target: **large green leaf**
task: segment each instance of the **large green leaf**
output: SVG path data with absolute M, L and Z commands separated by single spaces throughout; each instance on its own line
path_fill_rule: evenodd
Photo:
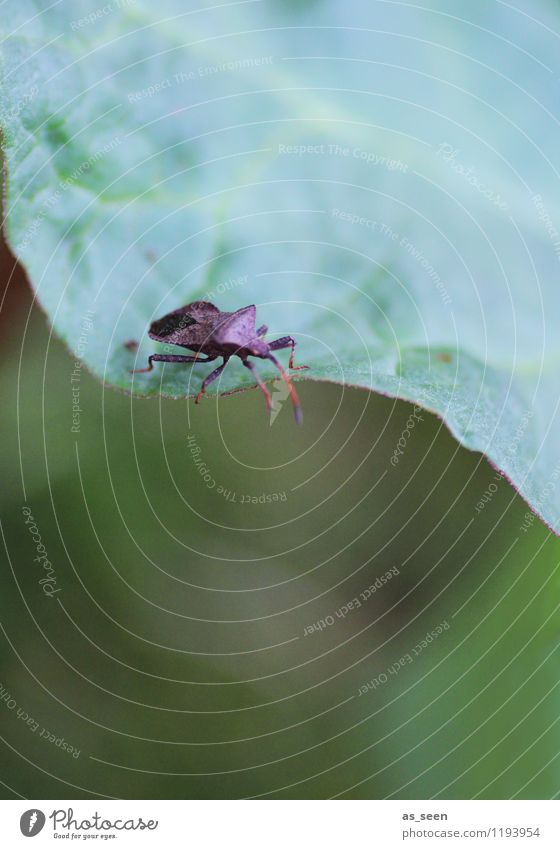
M 259 322 L 269 324 L 272 335 L 295 334 L 310 378 L 342 381 L 418 402 L 441 415 L 462 445 L 485 452 L 556 531 L 560 530 L 559 452 L 556 443 L 560 338 L 555 328 L 559 311 L 558 98 L 560 9 L 547 2 L 430 3 L 424 7 L 398 2 L 240 2 L 187 9 L 179 0 L 57 3 L 35 0 L 7 0 L 2 18 L 1 122 L 4 130 L 6 232 L 57 332 L 94 373 L 114 386 L 147 395 L 183 396 L 197 391 L 206 367 L 160 366 L 148 375 L 129 375 L 155 347 L 145 334 L 151 320 L 195 298 L 206 297 L 228 310 L 256 302 Z M 253 384 L 241 364 L 227 368 L 217 389 L 224 392 Z M 141 341 L 137 355 L 123 345 L 132 338 Z

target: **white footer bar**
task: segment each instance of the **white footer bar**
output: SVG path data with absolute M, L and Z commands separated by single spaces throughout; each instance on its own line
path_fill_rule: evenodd
M 263 801 L 174 801 L 166 800 L 110 801 L 88 800 L 63 801 L 41 800 L 0 800 L 1 846 L 82 845 L 146 846 L 179 847 L 241 847 L 249 849 L 344 849 L 351 846 L 380 849 L 402 846 L 458 847 L 499 846 L 551 849 L 560 847 L 560 802 L 556 801 L 297 801 L 293 800 Z

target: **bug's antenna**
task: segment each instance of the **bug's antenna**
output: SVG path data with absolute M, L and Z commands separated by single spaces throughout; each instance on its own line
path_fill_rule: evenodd
M 300 402 L 298 396 L 291 380 L 281 364 L 272 354 L 268 353 L 266 357 L 273 362 L 278 369 L 283 379 L 286 383 L 293 403 L 295 420 L 298 425 L 302 423 L 303 417 Z

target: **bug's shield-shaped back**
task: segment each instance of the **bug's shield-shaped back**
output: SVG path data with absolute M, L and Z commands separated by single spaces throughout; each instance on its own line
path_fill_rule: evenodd
M 221 313 L 218 307 L 207 301 L 195 301 L 181 308 L 181 310 L 188 313 L 199 323 L 206 323 L 215 322 Z
M 256 309 L 255 305 L 251 305 L 237 311 L 218 325 L 214 333 L 214 339 L 218 344 L 225 345 L 233 345 L 237 347 L 242 348 L 246 346 L 247 342 L 254 339 L 256 335 Z
M 196 323 L 195 319 L 181 309 L 168 314 L 152 323 L 149 330 L 149 336 L 153 339 L 171 344 L 181 344 L 183 334 L 186 328 Z
M 210 331 L 220 312 L 213 304 L 203 301 L 195 301 L 165 315 L 151 324 L 148 335 L 153 339 L 170 344 L 183 345 L 190 333 L 185 334 L 185 330 L 193 325 L 210 323 Z

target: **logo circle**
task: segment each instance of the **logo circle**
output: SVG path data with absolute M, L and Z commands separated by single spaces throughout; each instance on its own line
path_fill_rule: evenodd
M 45 814 L 40 809 L 30 809 L 22 814 L 20 818 L 20 829 L 23 835 L 29 837 L 34 837 L 41 831 L 45 824 L 46 820 Z

